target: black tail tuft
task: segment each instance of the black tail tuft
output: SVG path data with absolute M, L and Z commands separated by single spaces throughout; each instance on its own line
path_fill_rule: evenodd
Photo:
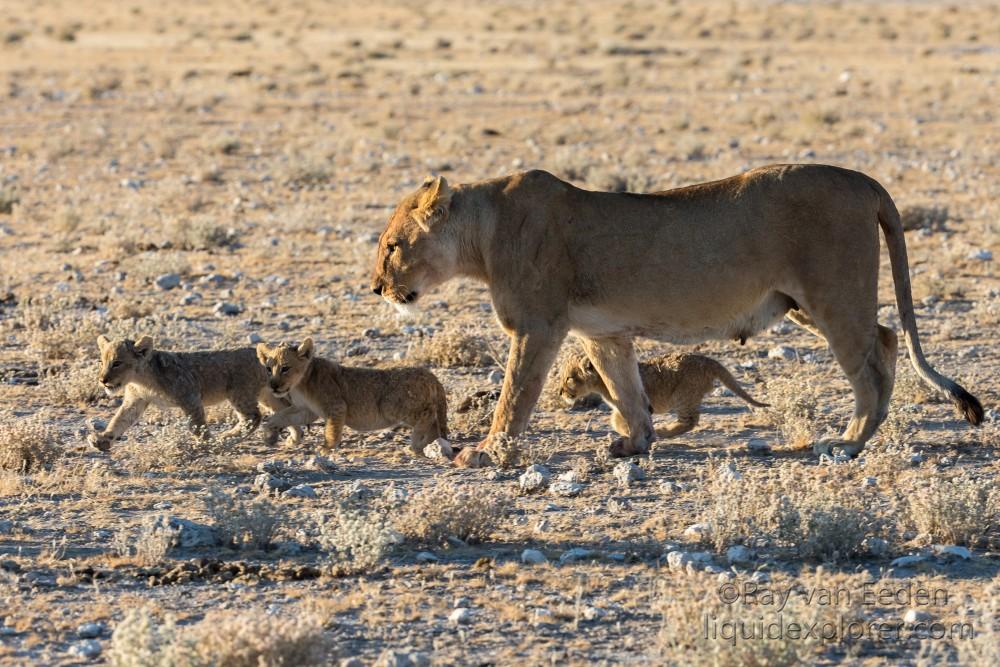
M 960 386 L 956 386 L 955 390 L 952 394 L 952 400 L 967 421 L 974 426 L 979 426 L 984 421 L 984 410 L 978 399 Z

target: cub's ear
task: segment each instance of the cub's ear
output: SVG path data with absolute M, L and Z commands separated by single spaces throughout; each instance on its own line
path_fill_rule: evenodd
M 99 335 L 97 339 L 97 343 L 100 351 L 103 353 L 105 349 L 111 345 L 111 341 L 107 337 L 103 335 Z
M 415 221 L 424 231 L 429 232 L 433 224 L 446 219 L 452 191 L 446 180 L 442 175 L 435 177 L 430 177 L 425 181 L 418 194 L 416 206 L 412 214 Z
M 582 369 L 588 372 L 596 371 L 590 358 L 585 356 L 582 362 Z
M 257 358 L 262 365 L 267 365 L 267 357 L 271 351 L 265 343 L 262 342 L 257 344 L 256 349 Z
M 153 338 L 147 335 L 141 337 L 134 343 L 133 348 L 136 354 L 147 359 L 153 354 Z
M 306 360 L 310 359 L 313 355 L 314 349 L 312 338 L 307 338 L 298 346 L 297 353 L 301 359 Z

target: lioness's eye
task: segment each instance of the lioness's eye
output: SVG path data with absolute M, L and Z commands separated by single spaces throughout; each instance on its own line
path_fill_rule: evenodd
M 112 364 L 112 368 L 116 368 L 121 366 L 121 362 L 119 361 L 114 361 Z
M 387 249 L 387 253 L 391 255 L 392 254 L 393 254 L 398 247 L 398 245 L 394 243 L 388 243 L 386 247 Z
M 282 366 L 279 372 L 283 374 L 286 373 L 291 369 L 287 366 Z

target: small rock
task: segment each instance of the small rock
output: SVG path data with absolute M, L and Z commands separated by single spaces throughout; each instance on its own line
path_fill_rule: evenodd
M 179 286 L 181 282 L 181 276 L 177 273 L 166 273 L 168 274 L 163 274 L 155 278 L 154 283 L 156 287 L 162 290 L 170 290 Z
M 102 623 L 89 622 L 77 626 L 76 635 L 82 639 L 94 639 L 100 636 L 105 631 L 105 627 Z
M 563 552 L 560 556 L 559 560 L 561 564 L 574 563 L 586 558 L 592 557 L 595 553 L 593 551 L 580 547 L 576 547 Z
M 768 352 L 768 358 L 773 359 L 789 361 L 795 360 L 798 356 L 794 348 L 786 346 L 777 346 L 772 348 Z
M 248 335 L 248 342 L 252 345 L 256 345 L 263 342 L 263 338 L 256 332 L 253 332 Z
M 218 316 L 234 316 L 240 314 L 243 310 L 241 306 L 228 302 L 220 301 L 215 304 L 213 308 L 213 313 Z
M 424 447 L 423 452 L 424 456 L 430 459 L 437 460 L 450 461 L 454 455 L 454 451 L 450 443 L 447 439 L 439 437 Z
M 904 623 L 911 625 L 920 622 L 925 622 L 932 619 L 933 615 L 926 611 L 910 608 L 905 614 L 903 618 Z
M 617 463 L 613 470 L 613 475 L 621 486 L 628 487 L 634 481 L 642 480 L 645 476 L 644 471 L 639 466 L 632 462 L 628 461 Z
M 869 488 L 877 486 L 877 478 L 872 476 L 864 477 L 863 483 L 863 487 Z
M 979 249 L 968 253 L 968 259 L 983 261 L 991 261 L 993 258 L 993 254 L 990 250 L 986 249 Z
M 314 499 L 318 497 L 314 488 L 307 484 L 299 484 L 288 489 L 282 494 L 284 497 L 303 498 Z
M 71 651 L 73 654 L 87 660 L 92 660 L 100 656 L 102 652 L 102 648 L 101 643 L 93 639 L 87 639 L 76 643 L 72 646 Z
M 720 468 L 718 474 L 719 479 L 726 482 L 738 481 L 742 479 L 742 475 L 736 467 L 734 463 L 730 462 Z
M 349 488 L 347 496 L 351 500 L 360 500 L 372 494 L 372 491 L 360 480 L 354 480 Z
M 710 533 L 710 525 L 703 523 L 698 523 L 688 526 L 683 533 L 684 537 L 700 541 L 706 540 Z
M 749 562 L 753 560 L 753 552 L 748 548 L 742 545 L 735 545 L 728 548 L 726 552 L 727 561 L 731 564 L 741 564 Z
M 504 377 L 504 373 L 499 370 L 493 370 L 488 374 L 487 379 L 490 383 L 495 384 L 502 384 Z
M 764 438 L 753 437 L 747 443 L 747 448 L 749 452 L 756 454 L 771 454 L 771 446 Z
M 202 300 L 202 295 L 197 292 L 193 292 L 183 295 L 178 303 L 183 306 L 189 306 L 199 302 Z
M 406 650 L 398 651 L 390 649 L 386 649 L 379 656 L 373 667 L 429 667 L 431 663 L 429 656 L 425 653 Z M 343 662 L 340 667 L 364 667 L 364 663 L 359 660 L 356 665 L 347 665 Z
M 971 551 L 966 547 L 955 545 L 933 545 L 932 548 L 938 556 L 948 558 L 954 558 L 964 560 L 969 560 L 973 557 Z
M 551 472 L 544 466 L 539 464 L 535 464 L 528 467 L 518 480 L 519 488 L 522 493 L 528 494 L 542 491 L 548 485 L 551 478 Z
M 915 453 L 910 456 L 910 464 L 915 466 L 918 465 L 924 461 L 924 456 L 920 453 Z
M 872 536 L 868 536 L 863 541 L 862 546 L 869 554 L 875 557 L 881 557 L 887 554 L 889 550 L 889 546 L 886 540 Z
M 253 487 L 256 492 L 266 495 L 276 495 L 291 488 L 292 484 L 284 479 L 265 472 L 257 475 L 254 480 Z
M 472 620 L 472 613 L 468 608 L 462 607 L 458 607 L 452 611 L 448 618 L 449 622 L 456 624 L 469 624 Z
M 550 485 L 549 489 L 552 494 L 563 497 L 576 497 L 583 491 L 583 484 L 560 481 L 558 481 Z
M 436 562 L 440 559 L 434 554 L 426 551 L 418 552 L 415 557 L 418 563 L 429 563 Z
M 145 518 L 143 525 L 144 531 L 154 531 L 167 530 L 174 533 L 174 543 L 182 548 L 192 548 L 212 546 L 216 546 L 219 541 L 213 527 L 188 520 L 163 514 L 159 514 Z
M 398 486 L 394 483 L 389 483 L 391 484 L 384 489 L 382 496 L 385 501 L 392 506 L 397 507 L 405 503 L 409 496 L 409 492 L 404 488 Z
M 686 571 L 689 565 L 708 565 L 711 561 L 711 554 L 707 552 L 686 552 L 677 550 L 668 552 L 667 557 L 668 566 L 671 570 Z
M 770 582 L 771 578 L 770 574 L 765 571 L 758 570 L 751 575 L 750 581 L 757 583 L 766 583 Z
M 586 606 L 583 611 L 583 616 L 585 620 L 590 621 L 598 620 L 602 618 L 606 615 L 605 611 L 599 608 L 592 606 Z
M 890 566 L 895 568 L 898 567 L 909 567 L 924 561 L 926 559 L 924 555 L 914 554 L 915 555 L 910 555 L 899 557 L 890 562 Z
M 12 533 L 14 528 L 14 524 L 12 520 L 4 519 L 0 521 L 0 535 L 6 535 Z
M 305 459 L 303 463 L 303 467 L 305 470 L 325 472 L 331 472 L 336 470 L 336 466 L 332 460 L 326 457 L 320 456 L 312 456 Z
M 524 549 L 521 554 L 520 558 L 522 563 L 527 564 L 543 564 L 548 562 L 547 558 L 541 551 L 534 549 Z
M 558 481 L 573 483 L 579 482 L 579 475 L 576 470 L 571 470 L 560 474 L 556 477 Z

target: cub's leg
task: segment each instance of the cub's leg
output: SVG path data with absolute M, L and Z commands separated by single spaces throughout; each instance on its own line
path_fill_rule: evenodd
M 190 431 L 203 440 L 208 440 L 211 436 L 206 423 L 204 406 L 201 401 L 194 398 L 192 398 L 179 405 L 188 418 Z
M 239 416 L 240 420 L 238 424 L 232 428 L 222 433 L 220 437 L 225 438 L 245 437 L 257 429 L 261 422 L 261 414 L 257 402 L 256 397 L 235 397 L 230 399 L 230 403 Z
M 99 433 L 93 433 L 88 436 L 88 442 L 103 453 L 110 450 L 112 442 L 122 436 L 126 430 L 137 422 L 149 404 L 149 400 L 139 396 L 128 389 L 126 389 L 122 404 L 103 432 Z
M 347 409 L 346 403 L 340 401 L 329 407 L 325 416 L 325 427 L 324 431 L 325 447 L 329 452 L 338 447 L 342 439 L 344 425 L 346 417 Z
M 424 447 L 439 437 L 447 437 L 447 430 L 440 427 L 437 406 L 427 406 L 411 421 L 413 428 L 411 436 L 410 449 L 414 456 L 422 456 Z
M 258 396 L 258 402 L 266 406 L 272 411 L 272 415 L 262 421 L 265 430 L 264 439 L 266 445 L 271 446 L 276 445 L 279 434 L 282 428 L 287 429 L 289 433 L 287 443 L 292 446 L 301 444 L 303 436 L 303 431 L 301 427 L 315 421 L 315 416 L 309 411 L 303 408 L 294 408 L 289 401 L 277 397 L 265 387 Z M 301 414 L 294 419 L 290 416 L 285 426 L 281 427 L 274 427 L 271 422 L 274 416 L 288 409 L 296 410 Z
M 596 339 L 582 338 L 583 348 L 608 388 L 608 401 L 620 415 L 625 427 L 626 435 L 612 443 L 611 455 L 617 457 L 629 456 L 646 453 L 655 438 L 652 422 L 649 400 L 640 378 L 638 363 L 631 338 L 606 338 Z
M 677 420 L 656 431 L 658 437 L 667 438 L 675 437 L 691 431 L 699 423 L 700 413 L 697 405 L 693 407 L 686 406 L 677 410 Z

